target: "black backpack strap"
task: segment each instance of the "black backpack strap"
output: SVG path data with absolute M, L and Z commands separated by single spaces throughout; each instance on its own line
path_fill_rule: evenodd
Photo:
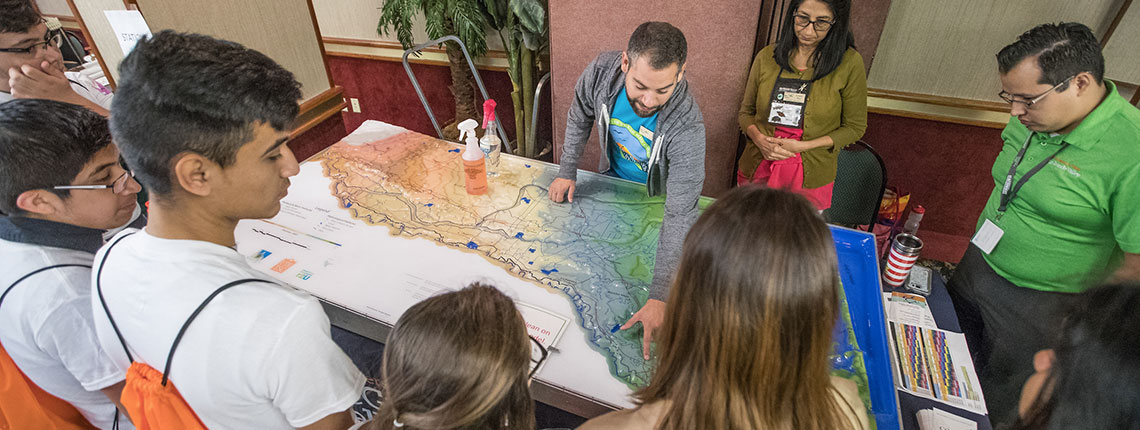
M 135 233 L 133 231 L 118 238 L 108 246 L 99 265 L 95 278 L 95 287 L 103 309 L 109 320 L 111 325 L 127 356 L 128 360 L 132 363 L 134 362 L 133 358 L 126 344 L 124 339 L 115 322 L 110 312 L 101 289 L 101 275 L 108 257 L 112 249 L 125 238 Z
M 246 283 L 255 282 L 273 283 L 266 280 L 254 278 L 248 278 L 227 283 L 210 294 L 192 313 L 176 335 L 167 358 L 163 373 L 162 385 L 166 386 L 173 356 L 177 347 L 190 324 L 204 308 L 208 304 L 220 293 L 234 286 Z M 125 238 L 133 234 L 132 232 L 118 238 L 108 246 L 104 254 L 95 277 L 96 289 L 102 306 L 129 360 L 133 363 L 133 359 L 122 335 L 110 312 L 101 289 L 101 275 L 107 259 L 112 249 Z
M 248 278 L 230 282 L 222 286 L 210 294 L 192 313 L 180 329 L 174 340 L 167 358 L 163 372 L 162 385 L 166 385 L 171 367 L 173 357 L 177 347 L 186 331 L 191 323 L 206 306 L 218 295 L 222 292 L 232 287 L 242 284 L 255 282 L 273 283 L 266 280 L 254 278 Z
M 71 267 L 81 267 L 90 269 L 92 266 L 88 265 L 68 263 L 70 264 L 60 264 L 44 267 L 33 271 L 21 277 L 11 284 L 5 290 L 0 296 L 0 306 L 1 306 L 8 293 L 18 284 L 36 274 L 53 269 Z
M 93 267 L 89 265 L 69 263 L 70 264 L 61 264 L 44 267 L 31 272 L 18 279 L 9 286 L 0 297 L 0 306 L 1 306 L 8 293 L 18 284 L 34 275 L 51 269 L 73 267 L 80 267 L 90 269 Z M 117 430 L 119 427 L 119 411 L 117 407 L 116 408 L 112 429 Z

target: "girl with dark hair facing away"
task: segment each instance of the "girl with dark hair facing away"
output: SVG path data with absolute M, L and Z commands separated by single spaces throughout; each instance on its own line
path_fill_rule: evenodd
M 529 370 L 532 340 L 528 336 L 524 320 L 511 299 L 493 287 L 473 283 L 470 287 L 429 298 L 409 308 L 398 320 L 387 341 L 383 361 L 382 404 L 376 418 L 362 427 L 368 430 L 533 429 L 535 425 L 534 408 L 529 389 Z
M 830 207 L 839 151 L 862 137 L 867 126 L 867 100 L 866 77 L 863 60 L 854 47 L 854 39 L 849 27 L 850 0 L 793 0 L 788 7 L 775 44 L 765 47 L 754 58 L 738 115 L 739 128 L 747 135 L 749 141 L 739 159 L 738 184 L 757 183 L 776 188 L 785 188 L 804 195 L 820 210 Z
M 660 361 L 650 385 L 634 394 L 637 408 L 609 413 L 586 423 L 581 429 L 751 429 L 835 430 L 868 428 L 866 412 L 853 381 L 829 376 L 828 354 L 832 347 L 832 332 L 839 316 L 841 291 L 835 249 L 829 229 L 806 199 L 785 191 L 749 186 L 735 189 L 709 207 L 690 230 L 683 245 L 681 261 L 672 286 L 659 345 Z
M 1019 406 L 1019 418 L 1012 430 L 1050 430 L 1054 429 L 1117 430 L 1140 429 L 1140 312 L 1140 284 L 1133 282 L 1128 284 L 1107 285 L 1083 293 L 1063 320 L 1060 334 L 1052 349 L 1041 350 L 1033 357 L 1035 373 L 1025 382 Z

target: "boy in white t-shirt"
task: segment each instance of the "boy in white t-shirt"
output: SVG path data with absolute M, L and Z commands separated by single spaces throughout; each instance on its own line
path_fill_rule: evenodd
M 134 359 L 162 372 L 175 337 L 192 312 L 221 286 L 243 279 L 262 280 L 238 285 L 217 294 L 187 328 L 170 363 L 169 379 L 207 428 L 278 428 L 345 429 L 353 423 L 348 410 L 361 395 L 365 378 L 330 337 L 330 323 L 315 297 L 273 282 L 249 266 L 245 257 L 235 251 L 234 229 L 239 220 L 274 217 L 299 166 L 286 144 L 301 94 L 293 75 L 259 52 L 206 36 L 164 31 L 138 43 L 121 64 L 116 100 L 112 110 L 111 131 L 129 166 L 150 192 L 149 223 L 144 230 L 124 230 L 97 253 L 93 275 L 96 291 L 92 299 L 99 339 L 124 371 L 130 364 L 115 328 Z
M 103 231 L 126 224 L 136 209 L 135 196 L 140 187 L 120 164 L 118 149 L 112 143 L 106 119 L 80 106 L 56 101 L 32 99 L 0 103 L 0 213 L 7 214 L 0 217 L 0 289 L 6 292 L 0 305 L 0 344 L 27 378 L 39 388 L 73 405 L 90 424 L 102 429 L 112 429 L 116 408 L 124 377 L 97 339 L 90 304 L 90 270 L 96 250 L 103 244 Z M 0 410 L 7 416 L 10 403 L 0 400 Z M 38 272 L 17 283 L 24 276 L 55 265 L 69 265 Z M 120 428 L 131 428 L 128 421 L 120 419 Z

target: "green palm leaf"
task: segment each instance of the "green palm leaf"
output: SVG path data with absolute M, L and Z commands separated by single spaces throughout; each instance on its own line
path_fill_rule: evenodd
M 446 29 L 447 9 L 447 0 L 426 0 L 423 5 L 425 20 L 425 29 L 427 34 L 430 39 L 436 39 L 449 35 Z
M 479 57 L 485 54 L 487 50 L 486 34 L 487 20 L 476 0 L 451 0 L 450 17 L 456 34 L 467 46 L 469 53 L 472 57 Z
M 386 35 L 390 34 L 391 30 L 395 31 L 397 39 L 405 49 L 410 48 L 414 43 L 411 29 L 412 25 L 411 19 L 417 13 L 417 7 L 416 0 L 388 0 L 384 2 L 381 11 L 381 15 L 377 27 L 377 32 L 382 35 Z

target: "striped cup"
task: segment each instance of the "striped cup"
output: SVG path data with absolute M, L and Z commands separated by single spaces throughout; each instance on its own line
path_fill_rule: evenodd
M 890 251 L 883 273 L 883 281 L 892 287 L 899 287 L 904 283 L 911 269 L 915 263 L 923 246 L 922 240 L 912 234 L 902 233 L 895 236 Z

